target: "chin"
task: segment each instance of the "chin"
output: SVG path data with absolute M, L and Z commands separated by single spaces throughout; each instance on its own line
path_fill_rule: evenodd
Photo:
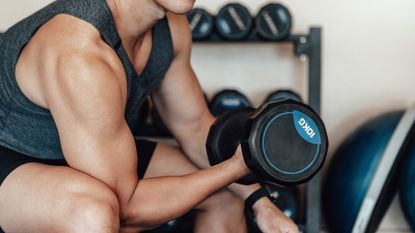
M 174 0 L 176 1 L 168 0 L 157 0 L 160 5 L 167 11 L 177 14 L 184 14 L 191 10 L 193 8 L 195 1 L 196 0 Z

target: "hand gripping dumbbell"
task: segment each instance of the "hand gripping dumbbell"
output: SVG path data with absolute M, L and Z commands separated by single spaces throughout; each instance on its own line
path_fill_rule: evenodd
M 218 117 L 215 123 L 211 126 L 206 145 L 210 163 L 215 165 L 228 159 L 234 155 L 238 146 L 241 145 L 245 163 L 252 173 L 236 182 L 243 184 L 251 184 L 259 181 L 289 186 L 307 182 L 318 172 L 324 163 L 328 147 L 328 139 L 324 124 L 320 118 L 311 107 L 296 101 L 287 99 L 263 104 L 259 109 L 245 108 L 229 112 Z

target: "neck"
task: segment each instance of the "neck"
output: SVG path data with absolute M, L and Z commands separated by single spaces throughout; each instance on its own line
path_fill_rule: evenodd
M 166 16 L 166 11 L 159 5 L 153 0 L 107 0 L 107 1 L 112 12 L 117 30 L 119 34 L 124 47 L 128 50 L 134 50 L 142 41 L 145 35 L 155 24 L 158 21 Z

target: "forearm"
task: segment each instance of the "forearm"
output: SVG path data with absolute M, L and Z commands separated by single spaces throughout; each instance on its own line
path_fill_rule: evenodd
M 187 128 L 186 131 L 181 130 L 176 133 L 174 131 L 173 133 L 179 144 L 182 149 L 187 157 L 199 168 L 204 169 L 210 167 L 206 149 L 206 143 L 208 134 L 211 126 L 215 121 L 215 117 L 208 112 L 203 115 L 198 121 L 192 124 L 182 128 Z
M 233 158 L 216 166 L 187 175 L 179 177 L 165 177 L 146 179 L 140 180 L 134 193 L 131 198 L 128 207 L 127 216 L 125 216 L 124 223 L 127 224 L 138 225 L 144 227 L 153 227 L 178 217 L 187 212 L 214 193 L 233 182 L 249 172 L 243 163 L 241 158 Z
M 202 169 L 204 169 L 210 166 L 205 145 L 210 128 L 216 119 L 209 113 L 204 116 L 196 123 L 192 126 L 190 126 L 190 131 L 183 135 L 175 135 L 178 140 L 180 145 L 189 159 L 197 166 Z M 229 186 L 229 190 L 233 192 L 243 200 L 244 200 L 251 194 L 260 188 L 260 184 L 248 185 L 250 186 L 243 185 L 239 185 L 235 183 Z M 183 131 L 180 132 L 183 133 Z

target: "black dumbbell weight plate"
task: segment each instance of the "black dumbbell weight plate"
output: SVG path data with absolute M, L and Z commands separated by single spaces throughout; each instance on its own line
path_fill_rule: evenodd
M 302 98 L 296 93 L 290 90 L 279 90 L 274 92 L 273 92 L 266 97 L 265 103 L 271 102 L 278 101 L 285 99 L 291 99 L 300 102 L 302 102 Z
M 211 15 L 205 10 L 200 8 L 193 8 L 187 15 L 190 27 L 192 31 L 192 34 L 193 40 L 204 40 L 206 39 L 212 34 L 214 25 L 213 19 Z
M 274 40 L 276 41 L 285 39 L 290 33 L 292 25 L 292 18 L 290 13 L 287 8 L 280 4 L 276 3 L 272 3 L 263 7 L 258 13 L 256 17 L 256 30 L 261 37 L 267 40 Z
M 211 126 L 207 140 L 206 147 L 209 157 L 209 161 L 212 166 L 220 163 L 230 158 L 234 155 L 237 148 L 240 144 L 240 139 L 242 136 L 244 128 L 243 126 L 255 109 L 247 107 L 233 111 L 227 112 L 218 117 L 215 123 Z M 252 175 L 241 179 L 236 183 L 247 184 L 251 184 L 256 183 L 257 179 Z
M 240 4 L 235 3 L 231 3 L 221 8 L 216 18 L 216 28 L 220 36 L 221 36 L 225 39 L 230 40 L 243 40 L 252 32 L 253 22 L 252 16 L 247 8 Z
M 214 116 L 218 116 L 222 114 L 227 111 L 231 111 L 246 107 L 250 107 L 252 105 L 251 104 L 247 97 L 240 92 L 235 90 L 229 90 L 231 89 L 227 90 L 224 90 L 217 93 L 213 98 L 209 105 L 210 110 Z
M 322 166 L 326 156 L 328 144 L 327 134 L 323 123 L 316 113 L 308 106 L 292 100 L 282 100 L 284 101 L 274 102 L 263 105 L 247 123 L 247 129 L 245 130 L 242 142 L 242 147 L 245 160 L 250 169 L 258 173 L 262 179 L 284 185 L 294 185 L 308 181 Z

